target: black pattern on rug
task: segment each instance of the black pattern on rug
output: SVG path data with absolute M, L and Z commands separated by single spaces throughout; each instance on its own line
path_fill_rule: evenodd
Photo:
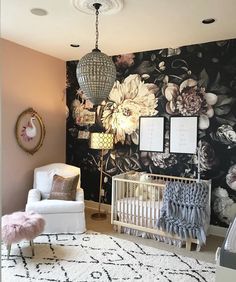
M 215 266 L 212 264 L 199 261 L 199 260 L 182 256 L 169 252 L 149 247 L 132 242 L 101 234 L 63 234 L 49 235 L 45 234 L 40 236 L 35 239 L 35 257 L 31 258 L 31 250 L 28 241 L 21 242 L 12 246 L 11 254 L 8 260 L 5 246 L 2 246 L 2 282 L 20 282 L 29 281 L 33 282 L 38 281 L 62 282 L 123 281 L 150 281 L 173 282 L 179 280 L 188 282 L 193 281 L 206 282 L 215 280 Z

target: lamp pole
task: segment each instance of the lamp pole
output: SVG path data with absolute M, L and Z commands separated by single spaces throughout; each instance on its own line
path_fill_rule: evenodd
M 100 177 L 99 194 L 99 205 L 98 212 L 91 215 L 91 218 L 95 220 L 102 220 L 106 219 L 107 216 L 106 213 L 102 213 L 101 210 L 101 193 L 102 189 L 103 175 L 103 157 L 104 149 L 101 149 L 100 162 Z
M 103 176 L 103 150 L 104 152 L 103 148 L 101 151 L 100 162 L 100 179 L 99 194 L 99 213 L 100 215 L 101 203 L 101 196 L 102 186 L 103 178 L 102 180 Z

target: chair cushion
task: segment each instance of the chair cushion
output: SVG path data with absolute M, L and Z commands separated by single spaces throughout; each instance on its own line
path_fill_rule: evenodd
M 45 199 L 38 202 L 28 203 L 26 206 L 26 211 L 31 211 L 36 212 L 42 214 L 47 214 L 66 213 L 77 213 L 84 212 L 84 202 L 82 201 L 71 201 L 57 200 L 53 200 Z
M 34 183 L 33 188 L 40 190 L 42 198 L 43 199 L 48 199 L 51 189 L 53 180 L 53 176 L 56 174 L 65 177 L 72 177 L 77 175 L 80 174 L 80 168 L 73 166 L 61 163 L 54 163 L 52 164 L 51 164 L 40 167 L 34 169 Z M 79 178 L 77 189 L 80 188 L 80 180 Z
M 53 181 L 51 190 L 50 194 L 49 199 L 53 199 L 75 201 L 76 197 L 76 193 L 78 181 L 79 179 L 79 175 L 73 177 L 69 177 L 65 178 L 56 174 L 53 177 Z

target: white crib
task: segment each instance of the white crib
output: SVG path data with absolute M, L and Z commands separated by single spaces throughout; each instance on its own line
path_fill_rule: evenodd
M 170 234 L 156 228 L 157 219 L 160 217 L 160 212 L 162 205 L 162 197 L 167 181 L 179 181 L 185 183 L 197 182 L 197 179 L 193 179 L 180 177 L 161 175 L 138 172 L 133 172 L 129 172 L 118 175 L 112 177 L 112 196 L 111 223 L 117 227 L 118 232 L 122 232 L 124 228 L 132 230 L 136 230 L 168 238 L 176 240 L 181 240 L 179 236 Z M 200 246 L 198 240 L 195 238 L 190 238 L 185 241 L 187 250 L 191 250 L 191 244 L 193 243 L 197 244 L 197 250 L 200 250 Z M 207 186 L 209 189 L 209 197 L 207 209 L 209 215 L 209 219 L 204 229 L 207 230 L 209 225 L 210 217 L 210 205 L 211 181 L 207 180 Z

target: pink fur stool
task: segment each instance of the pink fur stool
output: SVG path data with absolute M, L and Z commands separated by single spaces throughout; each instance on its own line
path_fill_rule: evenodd
M 25 212 L 16 212 L 11 214 L 2 216 L 2 240 L 7 246 L 8 254 L 7 258 L 9 258 L 12 243 L 16 243 L 20 241 L 25 239 L 30 241 L 32 252 L 32 256 L 34 256 L 34 250 L 33 239 L 43 232 L 45 224 L 45 220 L 38 214 L 30 212 L 31 213 Z

